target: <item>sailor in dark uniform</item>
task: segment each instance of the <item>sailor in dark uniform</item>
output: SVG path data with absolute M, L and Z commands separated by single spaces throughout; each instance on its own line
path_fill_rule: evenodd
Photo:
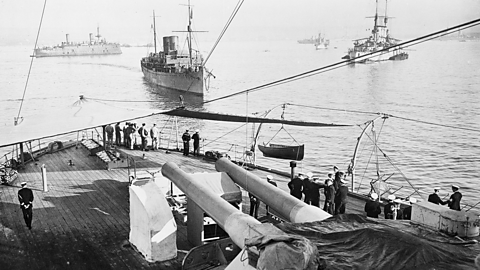
M 324 193 L 325 197 L 325 201 L 323 210 L 333 215 L 334 213 L 334 204 L 335 190 L 333 184 L 333 178 L 332 180 L 329 173 L 329 177 L 325 182 Z
M 344 214 L 346 209 L 347 200 L 348 192 L 348 188 L 346 179 L 342 178 L 340 180 L 340 185 L 338 189 L 336 192 L 334 200 L 335 208 L 335 215 L 342 214 Z
M 183 135 L 182 134 L 183 148 L 183 155 L 188 156 L 189 154 L 189 142 L 191 139 L 191 137 L 187 129 Z
M 34 196 L 32 190 L 27 187 L 27 183 L 26 182 L 22 182 L 21 184 L 22 188 L 18 191 L 18 198 L 20 203 L 20 207 L 22 210 L 24 219 L 27 226 L 31 231 L 31 226 L 33 214 L 32 207 L 33 209 L 33 204 Z
M 367 217 L 378 218 L 378 215 L 381 214 L 381 209 L 379 201 L 376 199 L 378 199 L 378 195 L 376 193 L 372 193 L 370 196 L 371 200 L 367 201 L 365 205 L 364 210 L 366 213 Z
M 299 174 L 291 180 L 288 184 L 288 186 L 290 190 L 290 194 L 298 199 L 302 199 L 303 180 L 303 175 Z
M 433 204 L 443 205 L 447 204 L 446 200 L 445 202 L 440 198 L 438 194 L 439 194 L 440 188 L 434 188 L 434 193 L 429 195 L 428 200 L 428 202 L 435 203 Z
M 459 189 L 459 187 L 455 185 L 452 185 L 452 191 L 455 192 L 451 195 L 449 200 L 448 201 L 448 205 L 450 209 L 459 211 L 461 210 L 460 206 L 460 202 L 462 197 L 462 194 L 458 191 Z

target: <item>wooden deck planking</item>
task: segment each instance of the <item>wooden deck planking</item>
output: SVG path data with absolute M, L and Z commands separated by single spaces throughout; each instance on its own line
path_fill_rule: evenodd
M 168 262 L 158 263 L 148 263 L 128 245 L 129 229 L 128 171 L 124 168 L 105 170 L 105 164 L 95 156 L 89 156 L 89 151 L 80 146 L 66 149 L 40 157 L 36 163 L 28 163 L 13 186 L 1 186 L 0 191 L 2 235 L 0 237 L 0 250 L 5 252 L 0 252 L 0 265 L 5 265 L 9 269 L 61 269 L 65 268 L 88 269 L 98 268 L 105 269 L 180 269 L 184 252 L 179 252 L 179 258 Z M 120 149 L 136 161 L 137 171 L 157 171 L 166 162 L 174 162 L 185 172 L 215 172 L 214 162 L 205 160 L 199 157 L 185 157 L 179 152 L 165 153 L 165 150 L 151 151 L 128 150 Z M 21 181 L 27 181 L 34 192 L 34 202 L 33 228 L 30 232 L 24 224 L 22 213 L 18 205 L 17 193 Z M 186 227 L 179 223 L 177 234 L 177 248 L 187 251 L 192 247 L 186 240 Z M 40 169 L 41 164 L 46 164 L 49 192 L 43 192 Z M 363 212 L 363 202 L 350 201 L 347 207 L 347 212 Z M 287 185 L 289 178 L 277 175 L 273 175 L 280 189 L 289 191 Z M 249 209 L 248 192 L 242 191 L 244 200 L 243 209 L 246 213 Z M 252 172 L 264 179 L 269 172 L 256 170 Z M 265 214 L 263 202 L 259 214 Z M 74 166 L 67 165 L 69 160 L 73 160 Z M 22 260 L 27 256 L 30 260 Z

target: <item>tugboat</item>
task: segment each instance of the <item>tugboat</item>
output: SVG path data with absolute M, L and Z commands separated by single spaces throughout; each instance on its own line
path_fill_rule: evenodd
M 387 0 L 385 2 L 385 15 L 378 15 L 378 0 L 376 0 L 376 12 L 374 17 L 374 26 L 370 37 L 361 39 L 354 40 L 354 47 L 349 49 L 347 54 L 341 59 L 351 59 L 351 63 L 364 63 L 377 62 L 391 60 L 404 60 L 408 59 L 408 53 L 404 52 L 400 47 L 396 46 L 401 40 L 393 38 L 389 33 L 387 26 L 388 18 L 386 11 Z M 373 55 L 368 58 L 361 57 L 375 52 L 386 49 L 386 50 Z M 363 58 L 357 59 L 359 57 Z
M 89 34 L 89 41 L 80 43 L 72 42 L 69 41 L 69 34 L 66 34 L 66 41 L 61 43 L 61 45 L 50 47 L 35 48 L 34 52 L 33 57 L 46 57 L 69 56 L 78 56 L 97 55 L 101 55 L 122 54 L 120 44 L 116 43 L 110 43 L 105 40 L 107 39 L 100 39 L 99 27 L 97 27 L 97 35 L 94 37 L 98 38 L 95 40 L 92 33 Z
M 155 15 L 154 16 L 154 42 L 155 52 L 141 59 L 141 66 L 145 79 L 149 82 L 165 88 L 194 94 L 204 96 L 204 81 L 208 80 L 211 74 L 205 68 L 203 64 L 203 58 L 199 51 L 192 48 L 192 30 L 191 26 L 192 22 L 192 10 L 190 5 L 188 5 L 189 13 L 189 19 L 187 31 L 175 31 L 178 32 L 187 32 L 187 37 L 188 51 L 185 52 L 178 49 L 178 36 L 167 36 L 163 37 L 163 51 L 157 52 L 156 43 L 156 38 Z M 204 76 L 204 70 L 208 74 L 206 78 Z

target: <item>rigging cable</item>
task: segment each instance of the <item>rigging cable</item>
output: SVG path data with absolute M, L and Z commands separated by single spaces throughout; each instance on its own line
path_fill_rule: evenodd
M 410 121 L 431 125 L 445 127 L 454 129 L 458 129 L 471 131 L 476 132 L 480 132 L 480 129 L 471 128 L 465 127 L 442 124 L 420 120 L 404 117 L 387 114 L 384 114 L 390 117 Z M 354 110 L 351 110 L 332 108 L 313 106 L 296 104 L 288 103 L 284 103 L 288 105 L 298 106 L 316 109 L 325 110 L 337 111 L 349 113 L 367 114 L 378 115 L 383 113 Z M 137 102 L 146 103 L 148 102 L 153 103 L 158 103 L 158 100 L 145 100 L 141 101 L 123 100 L 100 99 L 96 98 L 87 98 L 90 100 L 99 101 L 118 102 L 133 103 Z M 280 104 L 271 109 L 267 111 L 267 114 L 276 107 L 284 105 Z
M 390 115 L 389 116 L 391 117 L 401 119 L 403 120 L 416 122 L 424 124 L 439 126 L 444 127 L 456 129 L 468 130 L 469 131 L 480 132 L 480 129 L 469 128 L 463 127 L 454 126 L 443 124 L 434 123 L 421 120 L 412 119 L 398 116 Z
M 210 100 L 204 101 L 203 104 L 209 103 L 228 98 L 249 92 L 253 92 L 263 90 L 267 88 L 298 80 L 319 74 L 328 71 L 340 68 L 351 64 L 353 60 L 360 59 L 368 59 L 386 53 L 390 50 L 397 48 L 404 48 L 419 44 L 439 37 L 443 34 L 449 34 L 459 30 L 473 27 L 480 24 L 480 18 L 472 21 L 455 26 L 429 34 L 389 47 L 354 58 L 342 61 L 295 75 L 278 80 L 255 87 L 240 91 L 227 95 Z
M 220 41 L 231 23 L 238 12 L 244 1 L 245 0 L 239 0 L 239 1 L 234 9 L 234 10 L 230 16 L 230 17 L 227 22 L 227 23 L 222 30 L 220 34 L 220 35 L 209 53 L 205 59 L 205 60 L 202 65 L 203 66 L 205 66 L 211 55 Z
M 31 72 L 32 67 L 34 58 L 35 58 L 35 48 L 37 48 L 37 45 L 43 19 L 47 0 L 45 0 L 42 12 L 40 23 L 38 29 L 35 43 L 34 47 L 33 54 L 31 57 L 31 60 L 28 73 L 26 82 L 22 97 L 20 106 L 16 120 L 15 121 L 15 125 L 18 119 L 19 119 L 23 104 L 26 92 L 30 74 Z

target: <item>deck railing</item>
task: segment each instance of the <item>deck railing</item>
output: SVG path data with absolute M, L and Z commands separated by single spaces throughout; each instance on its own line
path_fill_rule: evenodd
M 285 160 L 268 158 L 264 158 L 258 150 L 256 152 L 256 158 L 250 147 L 222 140 L 209 141 L 208 139 L 202 139 L 200 143 L 200 154 L 204 156 L 207 151 L 214 151 L 228 155 L 231 160 L 236 163 L 241 165 L 250 166 L 254 165 L 261 169 L 269 170 L 273 173 L 277 173 L 288 177 L 290 173 L 289 160 Z M 85 139 L 93 139 L 103 145 L 102 128 L 97 128 L 39 140 L 28 142 L 24 148 L 24 156 L 33 155 L 33 158 L 48 150 L 52 143 L 56 141 L 69 141 L 79 143 Z M 414 188 L 409 185 L 404 185 L 397 183 L 386 181 L 385 187 L 381 188 L 381 197 L 386 198 L 389 194 L 393 194 L 397 197 L 402 198 L 412 197 L 425 200 L 429 194 L 420 190 Z M 183 146 L 180 133 L 178 137 L 167 134 L 161 133 L 159 139 L 158 148 L 173 151 L 182 151 Z M 0 169 L 5 166 L 9 166 L 12 159 L 19 163 L 20 151 L 19 146 L 14 146 L 10 151 L 4 152 L 0 159 Z M 372 190 L 370 184 L 355 183 L 353 192 L 362 195 L 368 195 Z M 469 211 L 474 210 L 480 213 L 480 202 L 476 203 L 466 203 L 462 202 L 463 208 Z M 297 171 L 305 171 L 312 168 L 304 167 L 303 162 L 299 161 L 297 164 Z M 139 135 L 135 133 L 133 141 L 138 145 L 142 143 Z M 193 143 L 190 142 L 190 151 L 193 152 Z M 151 141 L 149 137 L 148 144 L 151 147 Z M 134 161 L 130 165 L 134 166 Z

